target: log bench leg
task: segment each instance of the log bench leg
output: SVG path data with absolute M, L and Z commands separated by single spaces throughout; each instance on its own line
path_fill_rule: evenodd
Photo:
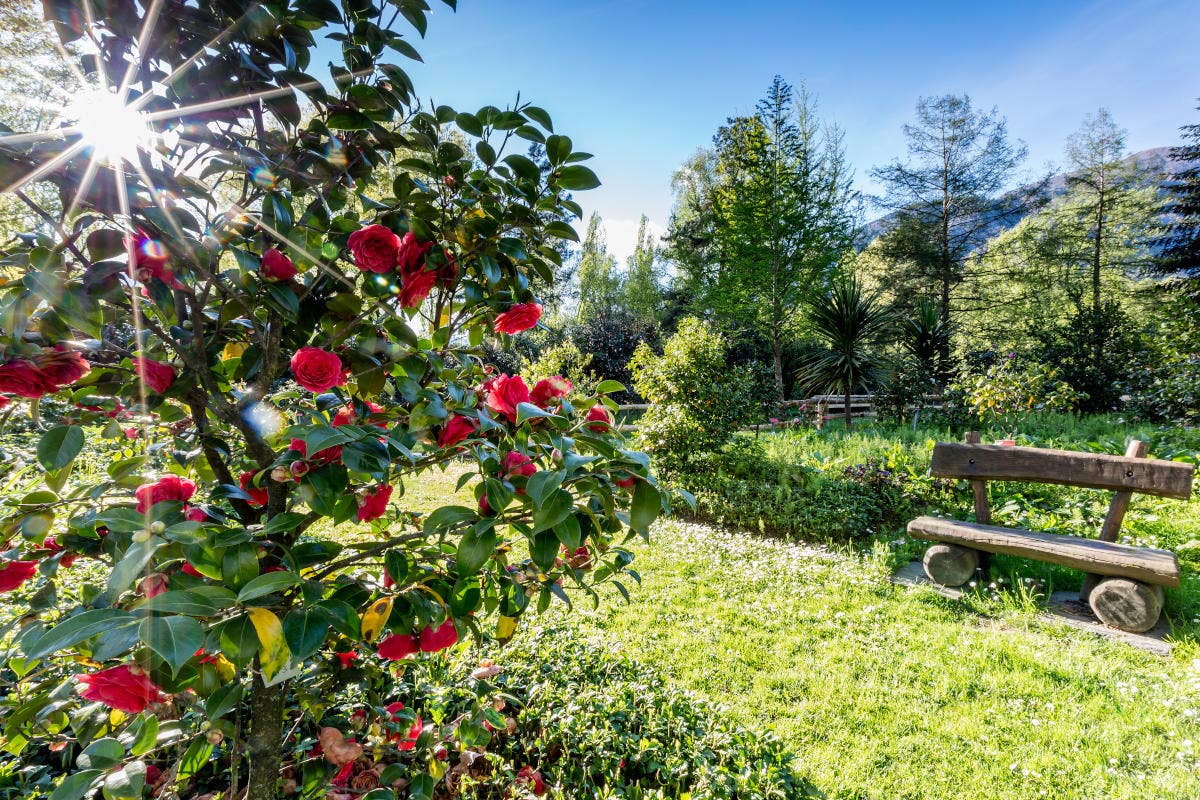
M 1111 577 L 1100 581 L 1090 593 L 1089 604 L 1093 612 L 1106 625 L 1130 632 L 1141 633 L 1150 629 L 1157 623 L 1164 604 L 1164 591 L 1161 586 L 1151 585 L 1128 579 Z
M 980 564 L 980 551 L 958 545 L 945 543 L 936 543 L 926 550 L 923 560 L 924 569 L 928 577 L 934 582 L 947 587 L 956 587 L 965 584 L 973 577 Z

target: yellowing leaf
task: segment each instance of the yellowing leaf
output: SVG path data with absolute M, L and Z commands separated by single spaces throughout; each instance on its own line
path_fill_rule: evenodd
M 498 621 L 496 634 L 499 641 L 504 643 L 511 639 L 515 633 L 517 625 L 517 617 L 500 616 Z
M 247 612 L 256 631 L 261 645 L 259 653 L 259 658 L 264 678 L 269 681 L 286 666 L 291 657 L 290 651 L 285 641 L 281 624 L 277 616 L 269 610 L 259 607 L 247 607 Z
M 247 344 L 236 342 L 230 342 L 225 345 L 221 355 L 221 360 L 227 360 L 240 357 L 244 353 L 247 348 Z
M 392 610 L 393 598 L 389 596 L 376 601 L 362 614 L 360 630 L 363 640 L 368 643 L 374 642 L 382 631 Z

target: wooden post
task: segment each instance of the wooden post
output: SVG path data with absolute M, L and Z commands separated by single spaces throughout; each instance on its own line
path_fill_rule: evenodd
M 1132 497 L 1132 492 L 1126 491 L 1115 491 L 1105 519 L 1099 533 L 1099 540 L 1107 542 L 1115 542 L 1119 536 L 1122 523 Z M 1087 574 L 1084 579 L 1079 598 L 1084 602 L 1088 602 L 1091 594 L 1101 581 L 1103 576 Z M 1125 452 L 1126 457 L 1135 458 L 1145 458 L 1149 447 L 1145 441 L 1134 440 L 1129 443 Z
M 982 480 L 972 480 L 971 484 L 974 496 L 974 506 L 976 521 L 981 524 L 990 524 L 991 520 L 986 481 Z M 966 444 L 981 444 L 981 436 L 979 432 L 972 431 L 966 433 L 964 440 Z
M 983 480 L 972 480 L 971 484 L 974 500 L 974 509 L 977 522 L 981 524 L 991 524 L 990 507 L 987 488 L 987 482 Z M 976 431 L 970 431 L 965 434 L 964 440 L 965 444 L 981 444 L 981 434 Z M 991 553 L 980 552 L 978 566 L 986 573 L 990 566 Z

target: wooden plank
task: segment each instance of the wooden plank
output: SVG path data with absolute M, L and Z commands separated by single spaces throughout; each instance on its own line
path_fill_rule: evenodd
M 1194 469 L 1192 465 L 1170 461 L 1038 448 L 938 442 L 934 449 L 930 472 L 935 476 L 990 480 L 1031 481 L 1102 489 L 1132 491 L 1180 499 L 1189 499 Z
M 1061 565 L 1097 574 L 1129 577 L 1153 584 L 1174 587 L 1179 586 L 1179 569 L 1176 555 L 1169 551 L 1131 546 L 1069 536 L 923 516 L 908 524 L 908 533 L 917 538 L 954 543 L 993 553 L 1002 553 Z

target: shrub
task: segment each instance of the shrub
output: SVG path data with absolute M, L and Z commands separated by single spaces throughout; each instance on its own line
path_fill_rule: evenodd
M 696 454 L 719 450 L 736 430 L 758 413 L 753 396 L 753 378 L 744 368 L 730 367 L 726 359 L 728 345 L 724 337 L 706 322 L 693 318 L 682 320 L 676 333 L 666 342 L 662 355 L 657 355 L 644 343 L 639 345 L 630 364 L 635 388 L 652 405 L 640 421 L 639 439 L 643 446 L 658 458 L 657 466 L 668 471 L 680 469 Z
M 420 664 L 465 638 L 512 638 L 525 611 L 614 583 L 633 558 L 621 544 L 631 532 L 644 536 L 663 505 L 645 456 L 631 450 L 611 425 L 606 385 L 574 403 L 553 384 L 529 387 L 520 375 L 485 372 L 481 344 L 532 328 L 542 314 L 530 280 L 555 274 L 577 205 L 568 197 L 599 182 L 544 110 L 526 103 L 470 113 L 418 107 L 405 72 L 384 60 L 387 49 L 416 54 L 370 2 L 255 4 L 228 27 L 228 3 L 192 3 L 158 16 L 159 4 L 104 3 L 82 16 L 62 1 L 45 3 L 65 44 L 103 42 L 104 58 L 83 55 L 84 71 L 120 64 L 122 91 L 96 102 L 147 104 L 155 154 L 92 171 L 69 159 L 82 143 L 47 165 L 44 177 L 59 191 L 51 226 L 4 243 L 0 393 L 9 415 L 56 396 L 75 408 L 38 437 L 32 464 L 7 476 L 0 516 L 0 583 L 19 621 L 2 644 L 4 748 L 60 800 L 102 792 L 108 798 L 203 794 L 269 800 L 298 787 L 305 799 L 343 793 L 344 781 L 378 767 L 372 799 L 433 796 L 445 774 L 437 752 L 475 747 L 489 713 L 482 704 L 418 723 L 413 713 L 442 690 L 434 679 L 407 692 L 390 737 L 370 730 L 371 751 L 343 740 L 350 728 L 328 717 L 330 698 L 353 682 L 377 712 L 395 699 L 394 664 Z M 472 503 L 444 505 L 425 516 L 396 507 L 407 484 L 453 461 L 467 461 Z M 305 76 L 320 28 L 337 20 L 344 62 L 326 84 Z M 103 437 L 122 442 L 128 428 L 139 449 L 87 470 L 85 446 Z M 56 138 L 19 153 L 0 143 L 0 171 L 10 175 L 64 143 Z M 546 145 L 540 164 L 511 149 L 513 132 Z M 394 16 L 423 33 L 430 9 L 418 1 Z M 113 339 L 114 321 L 138 327 L 130 338 Z
M 966 389 L 971 410 L 982 421 L 998 427 L 1005 436 L 1014 435 L 1023 419 L 1037 412 L 1069 411 L 1075 408 L 1083 396 L 1058 377 L 1058 371 L 1044 364 L 1024 362 L 1014 354 L 1010 353 L 967 382 Z

